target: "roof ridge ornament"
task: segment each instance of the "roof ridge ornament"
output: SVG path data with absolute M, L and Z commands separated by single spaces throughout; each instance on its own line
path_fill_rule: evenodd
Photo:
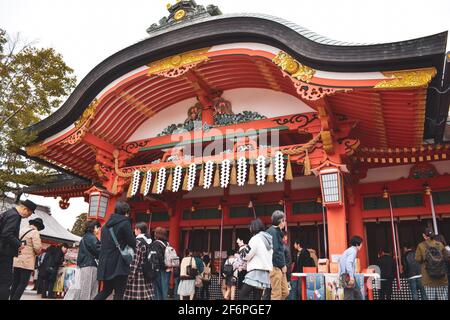
M 221 10 L 217 6 L 213 5 L 208 5 L 205 10 L 205 7 L 201 5 L 197 5 L 194 0 L 178 0 L 175 4 L 171 5 L 170 3 L 167 4 L 167 8 L 169 12 L 169 16 L 161 18 L 158 24 L 154 23 L 146 30 L 148 34 L 152 34 L 153 32 L 168 28 L 178 23 L 185 21 L 212 16 L 217 16 L 222 14 Z

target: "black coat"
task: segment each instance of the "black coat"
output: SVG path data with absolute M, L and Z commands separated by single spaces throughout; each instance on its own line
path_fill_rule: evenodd
M 58 269 L 63 265 L 64 261 L 64 254 L 60 248 L 53 245 L 46 249 L 46 254 L 42 263 L 40 270 L 41 275 L 45 278 L 52 279 L 56 279 Z
M 281 229 L 277 227 L 273 226 L 271 226 L 266 232 L 270 234 L 272 236 L 273 242 L 273 254 L 272 258 L 273 266 L 275 267 L 282 268 L 286 265 L 284 251 L 283 237 Z
M 79 268 L 88 267 L 92 266 L 97 267 L 97 262 L 94 260 L 99 258 L 101 245 L 100 241 L 97 238 L 92 232 L 87 232 L 83 237 L 81 241 L 77 258 L 77 265 Z
M 414 250 L 410 250 L 404 255 L 403 256 L 403 266 L 404 276 L 408 278 L 415 277 L 413 276 L 421 275 L 421 266 L 415 259 L 415 252 Z
M 395 275 L 396 269 L 395 263 L 393 257 L 389 255 L 383 255 L 378 259 L 378 263 L 377 263 L 380 268 L 381 273 L 380 276 L 381 279 L 385 279 L 390 280 L 394 279 Z
M 108 221 L 102 229 L 101 236 L 101 245 L 97 275 L 98 280 L 111 280 L 118 276 L 128 276 L 130 270 L 130 266 L 126 264 L 114 242 L 110 233 L 109 228 L 113 230 L 120 246 L 122 249 L 127 245 L 135 249 L 136 244 L 136 240 L 132 232 L 130 219 L 124 215 L 112 214 Z
M 311 267 L 315 266 L 314 260 L 312 258 L 308 250 L 302 247 L 301 251 L 296 254 L 296 257 L 294 263 L 294 267 L 293 272 L 296 273 L 303 273 L 303 267 Z
M 19 234 L 21 219 L 22 218 L 16 209 L 17 208 L 12 208 L 0 214 L 0 256 L 7 257 L 13 257 L 18 255 L 18 251 L 21 245 L 19 238 Z
M 286 276 L 287 276 L 287 280 L 290 281 L 291 277 L 292 259 L 292 257 L 290 249 L 288 245 L 284 244 L 284 250 L 285 262 L 287 267 L 287 271 Z

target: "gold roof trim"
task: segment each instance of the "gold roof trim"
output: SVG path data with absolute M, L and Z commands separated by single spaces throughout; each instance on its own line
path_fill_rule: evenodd
M 34 157 L 38 156 L 44 153 L 47 149 L 47 147 L 42 143 L 37 143 L 35 144 L 34 144 L 25 148 L 26 152 L 29 156 Z
M 166 58 L 152 63 L 147 66 L 149 66 L 148 75 L 150 76 L 154 74 L 178 68 L 195 63 L 199 63 L 205 61 L 209 59 L 207 55 L 205 55 L 209 50 L 211 48 L 205 48 L 201 49 L 195 50 Z
M 291 77 L 304 82 L 309 83 L 313 77 L 316 71 L 313 69 L 300 63 L 291 56 L 283 51 L 280 51 L 277 55 L 272 61 L 274 63 L 284 71 L 291 75 Z
M 434 67 L 432 68 L 419 69 L 396 71 L 382 72 L 384 76 L 391 78 L 389 79 L 383 80 L 376 85 L 375 88 L 399 88 L 420 87 L 424 87 L 428 85 L 437 73 L 437 71 Z

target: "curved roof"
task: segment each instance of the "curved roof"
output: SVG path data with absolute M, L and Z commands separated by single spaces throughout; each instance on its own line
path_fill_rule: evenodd
M 441 79 L 443 66 L 442 61 L 446 48 L 447 32 L 412 40 L 382 44 L 352 44 L 331 40 L 285 20 L 264 15 L 254 14 L 241 14 L 239 15 L 223 15 L 196 19 L 175 24 L 163 30 L 153 32 L 150 37 L 118 52 L 103 61 L 84 78 L 67 100 L 54 114 L 27 129 L 38 133 L 38 140 L 45 139 L 68 127 L 78 119 L 91 102 L 107 85 L 130 71 L 163 58 L 188 51 L 221 44 L 241 42 L 256 42 L 273 46 L 290 54 L 301 63 L 320 70 L 348 72 L 378 71 L 435 67 L 438 71 L 437 79 Z

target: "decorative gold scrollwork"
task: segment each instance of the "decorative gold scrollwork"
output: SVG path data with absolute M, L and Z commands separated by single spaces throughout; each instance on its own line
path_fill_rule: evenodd
M 384 76 L 392 78 L 392 80 L 388 79 L 380 82 L 374 88 L 395 88 L 418 87 L 423 87 L 428 85 L 431 81 L 433 77 L 437 74 L 437 70 L 434 68 L 428 68 L 424 69 L 407 70 L 399 71 L 383 72 Z
M 148 76 L 157 75 L 174 78 L 182 75 L 194 67 L 203 62 L 209 59 L 207 55 L 204 55 L 210 50 L 208 48 L 201 49 L 192 51 L 178 55 L 172 56 L 155 62 L 149 65 Z
M 309 83 L 315 74 L 315 70 L 296 61 L 293 57 L 286 53 L 281 50 L 276 57 L 272 60 L 275 64 L 294 78 L 304 82 Z

